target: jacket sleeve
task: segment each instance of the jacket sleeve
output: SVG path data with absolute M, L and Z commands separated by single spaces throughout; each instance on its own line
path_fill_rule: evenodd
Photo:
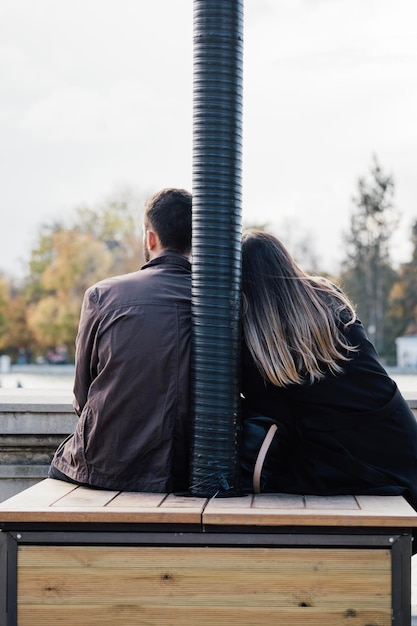
M 97 335 L 99 324 L 99 315 L 96 294 L 94 288 L 89 288 L 84 295 L 76 341 L 75 364 L 74 391 L 74 398 L 73 405 L 76 413 L 80 415 L 86 403 L 90 386 L 92 382 L 97 375 L 98 357 L 96 348 L 97 344 Z

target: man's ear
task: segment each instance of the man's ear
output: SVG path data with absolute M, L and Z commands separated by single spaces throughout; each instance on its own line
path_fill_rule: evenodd
M 154 231 L 150 230 L 147 230 L 146 234 L 147 238 L 147 242 L 148 248 L 150 251 L 155 250 L 159 243 L 159 239 Z

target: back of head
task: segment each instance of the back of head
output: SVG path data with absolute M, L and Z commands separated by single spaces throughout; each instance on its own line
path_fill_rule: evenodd
M 192 195 L 184 189 L 166 188 L 152 195 L 146 202 L 145 207 L 144 222 L 146 228 L 152 227 L 159 237 L 162 246 L 165 250 L 179 253 L 185 255 L 189 255 L 191 251 L 192 223 Z
M 242 239 L 242 268 L 243 292 L 248 295 L 254 290 L 256 294 L 268 297 L 271 288 L 278 290 L 280 294 L 286 293 L 292 298 L 292 290 L 297 284 L 290 279 L 302 279 L 307 276 L 298 266 L 285 247 L 275 236 L 263 231 L 251 229 L 244 232 Z
M 272 235 L 262 231 L 250 230 L 243 235 L 242 246 L 242 275 L 243 309 L 242 322 L 246 344 L 261 374 L 274 385 L 283 386 L 293 383 L 312 382 L 323 377 L 325 368 L 336 374 L 341 371 L 340 362 L 347 361 L 353 350 L 339 330 L 338 324 L 346 325 L 341 319 L 342 311 L 348 325 L 356 319 L 352 306 L 344 294 L 328 281 L 308 275 L 300 268 L 281 242 Z
M 263 324 L 262 318 L 273 319 L 278 322 L 281 328 L 281 334 L 287 335 L 293 331 L 295 313 L 301 313 L 300 305 L 304 302 L 304 290 L 308 277 L 298 266 L 283 244 L 275 237 L 267 232 L 256 230 L 249 230 L 244 233 L 242 241 L 242 287 L 244 304 L 248 318 Z

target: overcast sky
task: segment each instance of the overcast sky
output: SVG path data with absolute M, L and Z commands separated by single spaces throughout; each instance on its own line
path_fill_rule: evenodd
M 27 258 L 41 223 L 65 214 L 83 203 L 96 204 L 127 185 L 146 195 L 164 186 L 192 187 L 192 0 L 0 0 L 0 202 L 2 219 L 0 233 L 0 270 L 15 274 L 21 271 L 20 259 Z M 395 202 L 403 218 L 394 238 L 393 257 L 398 262 L 408 260 L 411 223 L 417 219 L 417 2 L 413 0 L 245 0 L 243 214 L 245 222 L 269 222 L 278 235 L 291 233 L 294 239 L 307 236 L 314 245 L 322 268 L 337 273 L 343 232 L 346 228 L 358 177 L 366 174 L 376 153 L 383 169 L 394 176 L 396 188 Z

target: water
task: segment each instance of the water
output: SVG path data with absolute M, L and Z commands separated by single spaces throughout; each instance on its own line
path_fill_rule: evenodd
M 71 365 L 57 365 L 35 366 L 27 365 L 29 366 L 12 366 L 11 371 L 7 373 L 0 373 L 0 387 L 7 389 L 16 389 L 20 387 L 27 389 L 32 389 L 50 391 L 55 390 L 60 391 L 72 392 L 74 376 L 74 367 Z M 395 380 L 401 392 L 410 397 L 410 393 L 414 393 L 417 399 L 417 373 L 409 374 L 397 374 L 394 370 L 390 372 L 391 377 Z
M 74 378 L 74 365 L 50 365 L 33 366 L 29 365 L 27 366 L 12 366 L 11 371 L 6 373 L 0 373 L 0 388 L 9 390 L 18 388 L 49 391 L 72 391 Z

